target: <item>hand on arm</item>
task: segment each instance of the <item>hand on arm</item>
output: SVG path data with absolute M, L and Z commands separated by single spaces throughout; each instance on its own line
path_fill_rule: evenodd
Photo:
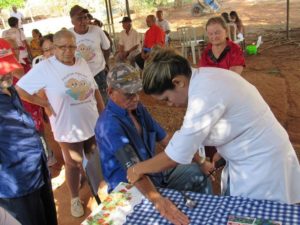
M 198 154 L 198 151 L 194 156 L 194 160 L 200 167 L 202 171 L 205 175 L 209 175 L 215 168 L 214 169 L 214 164 L 206 160 L 206 158 L 204 158 Z M 214 176 L 211 176 L 211 180 L 213 181 L 215 180 Z
M 133 51 L 137 49 L 139 45 L 138 44 L 134 46 L 126 52 L 128 52 L 128 54 Z
M 165 152 L 162 152 L 150 159 L 136 164 L 128 169 L 127 172 L 127 178 L 129 182 L 133 184 L 139 180 L 144 174 L 153 173 L 157 173 L 174 167 L 178 164 L 170 158 L 169 158 Z
M 219 160 L 221 159 L 221 155 L 217 152 L 216 152 L 213 157 L 212 162 L 215 168 L 215 163 Z
M 18 93 L 22 99 L 36 105 L 38 105 L 44 108 L 46 113 L 49 117 L 53 115 L 53 116 L 57 116 L 56 115 L 51 105 L 48 101 L 47 99 L 44 99 L 39 96 L 35 94 L 32 95 L 28 93 L 24 90 L 18 86 L 16 86 L 16 91 L 17 89 Z

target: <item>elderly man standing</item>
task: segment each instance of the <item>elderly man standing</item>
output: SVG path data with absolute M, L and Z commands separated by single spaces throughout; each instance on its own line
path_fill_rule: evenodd
M 108 93 L 110 98 L 106 107 L 97 122 L 95 132 L 97 144 L 101 150 L 100 155 L 103 174 L 108 186 L 110 192 L 121 182 L 127 182 L 126 175 L 126 167 L 133 164 L 137 161 L 143 161 L 152 158 L 155 154 L 155 146 L 157 141 L 165 147 L 169 141 L 169 136 L 159 124 L 152 117 L 140 102 L 138 93 L 142 87 L 142 81 L 140 78 L 140 72 L 129 65 L 123 63 L 115 66 L 108 74 Z M 137 188 L 153 203 L 162 215 L 173 222 L 170 215 L 177 214 L 184 217 L 182 214 L 171 202 L 164 198 L 156 191 L 155 186 L 175 189 L 183 191 L 194 191 L 208 194 L 211 193 L 210 181 L 203 181 L 204 177 L 201 171 L 204 167 L 208 166 L 212 163 L 204 161 L 201 165 L 195 163 L 179 166 L 172 170 L 143 177 L 140 181 L 136 183 Z M 165 212 L 163 208 L 168 205 Z
M 123 17 L 122 21 L 121 22 L 124 29 L 120 34 L 119 46 L 118 53 L 116 57 L 117 62 L 123 62 L 127 59 L 130 63 L 130 64 L 134 66 L 135 62 L 135 57 L 141 52 L 140 47 L 141 41 L 140 36 L 136 30 L 132 28 L 132 20 L 128 17 Z
M 158 10 L 156 13 L 157 21 L 157 25 L 162 28 L 165 33 L 165 39 L 166 45 L 169 45 L 170 39 L 170 27 L 169 22 L 165 19 L 163 17 L 163 12 L 162 10 Z
M 76 56 L 79 57 L 84 58 L 87 62 L 93 74 L 102 96 L 105 103 L 107 100 L 107 95 L 106 91 L 107 87 L 106 80 L 107 73 L 106 68 L 106 64 L 108 59 L 105 59 L 102 50 L 106 51 L 110 51 L 110 43 L 108 39 L 105 34 L 99 26 L 89 25 L 88 10 L 83 8 L 78 5 L 76 5 L 71 8 L 70 13 L 71 20 L 74 27 L 69 30 L 73 32 L 76 38 L 76 43 L 77 47 Z
M 156 46 L 157 45 L 161 46 L 165 46 L 165 34 L 163 30 L 156 24 L 156 19 L 154 15 L 148 15 L 146 19 L 147 26 L 149 27 L 145 34 L 143 47 L 141 53 L 136 56 L 135 60 L 140 69 L 143 69 L 145 60 L 147 59 L 152 48 Z
M 14 6 L 16 5 L 12 6 L 12 10 L 13 10 L 10 14 L 11 17 L 14 17 L 18 19 L 18 28 L 23 30 L 23 25 L 22 25 L 25 20 L 24 21 L 24 17 L 22 13 L 18 11 L 16 6 Z
M 0 119 L 1 123 L 0 130 L 0 206 L 10 213 L 16 219 L 23 225 L 35 225 L 39 224 L 48 225 L 57 225 L 56 210 L 51 185 L 50 175 L 47 167 L 46 156 L 43 150 L 43 145 L 37 131 L 33 120 L 30 115 L 26 112 L 21 102 L 16 90 L 12 85 L 12 76 L 23 71 L 22 67 L 17 61 L 13 54 L 11 47 L 7 41 L 0 39 Z

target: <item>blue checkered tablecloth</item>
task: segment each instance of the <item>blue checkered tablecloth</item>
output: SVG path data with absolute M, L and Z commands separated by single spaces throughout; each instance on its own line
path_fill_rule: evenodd
M 184 205 L 184 198 L 180 193 L 174 190 L 166 189 L 160 189 L 161 194 L 174 202 L 189 218 L 192 225 L 196 224 L 211 225 L 226 225 L 229 215 L 241 216 L 268 219 L 282 222 L 283 225 L 300 225 L 300 205 L 293 205 L 283 204 L 271 201 L 261 200 L 254 200 L 240 197 L 226 196 L 219 196 L 207 195 L 191 192 L 186 192 L 187 195 L 193 200 L 197 202 L 196 208 L 190 209 Z M 143 198 L 142 202 L 134 207 L 134 212 L 128 215 L 125 224 L 130 225 L 158 225 L 171 224 L 166 219 L 162 218 L 158 212 L 155 209 L 152 203 L 145 198 Z

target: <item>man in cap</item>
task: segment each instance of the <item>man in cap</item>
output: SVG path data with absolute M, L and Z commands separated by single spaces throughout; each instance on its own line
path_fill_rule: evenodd
M 94 76 L 94 78 L 98 86 L 101 93 L 102 97 L 105 102 L 107 101 L 107 93 L 106 91 L 107 87 L 106 80 L 107 74 L 106 69 L 106 61 L 103 54 L 102 49 L 105 51 L 110 51 L 110 44 L 108 39 L 105 34 L 100 27 L 89 24 L 89 20 L 88 16 L 89 10 L 85 9 L 78 5 L 76 5 L 71 8 L 70 13 L 71 20 L 74 27 L 69 30 L 75 34 L 76 40 L 77 49 L 76 56 L 84 58 L 87 62 Z
M 116 61 L 119 62 L 125 62 L 127 59 L 131 65 L 134 66 L 135 64 L 135 57 L 139 54 L 141 50 L 140 46 L 141 44 L 141 40 L 140 36 L 136 30 L 132 28 L 132 21 L 130 17 L 123 17 L 122 21 L 121 22 L 124 29 L 120 34 L 119 45 L 118 52 L 116 56 Z
M 37 131 L 36 132 L 34 121 L 24 109 L 19 97 L 15 89 L 12 85 L 12 76 L 16 73 L 21 74 L 23 69 L 14 56 L 11 47 L 7 41 L 0 39 L 0 119 L 1 123 L 0 136 L 0 206 L 7 211 L 23 225 L 32 225 L 36 224 L 53 225 L 57 225 L 56 210 L 51 185 L 51 181 L 49 172 L 47 168 L 47 161 L 43 149 L 43 145 Z
M 102 170 L 104 178 L 108 184 L 108 192 L 112 191 L 120 182 L 127 182 L 127 168 L 138 161 L 143 161 L 152 158 L 155 153 L 155 144 L 158 142 L 165 146 L 169 143 L 169 137 L 163 129 L 152 117 L 140 102 L 138 93 L 142 88 L 142 81 L 140 78 L 140 72 L 127 64 L 122 63 L 117 65 L 108 73 L 108 90 L 109 100 L 105 109 L 99 118 L 96 124 L 95 133 L 97 144 L 99 148 Z M 173 222 L 170 216 L 176 214 L 182 216 L 181 212 L 168 200 L 164 198 L 156 191 L 155 186 L 170 188 L 184 191 L 187 190 L 205 193 L 211 193 L 211 184 L 207 181 L 201 182 L 204 178 L 199 165 L 194 163 L 190 164 L 177 166 L 174 170 L 156 174 L 152 176 L 145 176 L 134 185 L 154 204 L 161 214 Z M 171 207 L 163 207 L 169 203 Z

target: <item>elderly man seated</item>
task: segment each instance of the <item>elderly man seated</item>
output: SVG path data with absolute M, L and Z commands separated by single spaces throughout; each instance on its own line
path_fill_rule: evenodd
M 144 68 L 144 61 L 148 58 L 150 50 L 157 45 L 164 47 L 165 45 L 165 33 L 156 23 L 156 17 L 153 15 L 148 15 L 146 19 L 146 23 L 149 28 L 146 32 L 144 38 L 143 47 L 141 53 L 136 56 L 135 60 L 138 66 L 142 69 Z
M 130 64 L 134 66 L 135 62 L 135 58 L 140 52 L 141 39 L 140 36 L 136 30 L 132 28 L 132 20 L 128 17 L 123 17 L 122 21 L 121 22 L 124 29 L 120 34 L 119 45 L 118 52 L 116 56 L 116 61 L 119 62 L 125 62 L 127 59 L 130 63 Z
M 99 118 L 96 125 L 95 132 L 97 144 L 100 150 L 100 155 L 103 174 L 105 179 L 108 184 L 108 192 L 112 191 L 120 182 L 128 182 L 126 168 L 136 162 L 146 160 L 152 158 L 155 153 L 155 143 L 158 142 L 166 147 L 169 141 L 169 137 L 163 129 L 151 116 L 143 105 L 139 101 L 139 97 L 138 93 L 142 87 L 142 83 L 139 72 L 129 65 L 122 63 L 113 68 L 108 75 L 108 90 L 109 100 L 105 109 Z M 192 191 L 210 194 L 212 193 L 210 181 L 204 180 L 204 176 L 201 169 L 210 165 L 210 162 L 204 161 L 200 166 L 200 162 L 186 165 L 181 165 L 171 170 L 166 171 L 162 173 L 158 173 L 145 176 L 134 184 L 155 206 L 163 216 L 163 209 L 168 211 L 164 216 L 169 219 L 168 215 L 177 212 L 177 208 L 159 194 L 154 186 L 176 189 L 183 191 Z M 170 207 L 165 207 L 166 204 L 170 204 Z

